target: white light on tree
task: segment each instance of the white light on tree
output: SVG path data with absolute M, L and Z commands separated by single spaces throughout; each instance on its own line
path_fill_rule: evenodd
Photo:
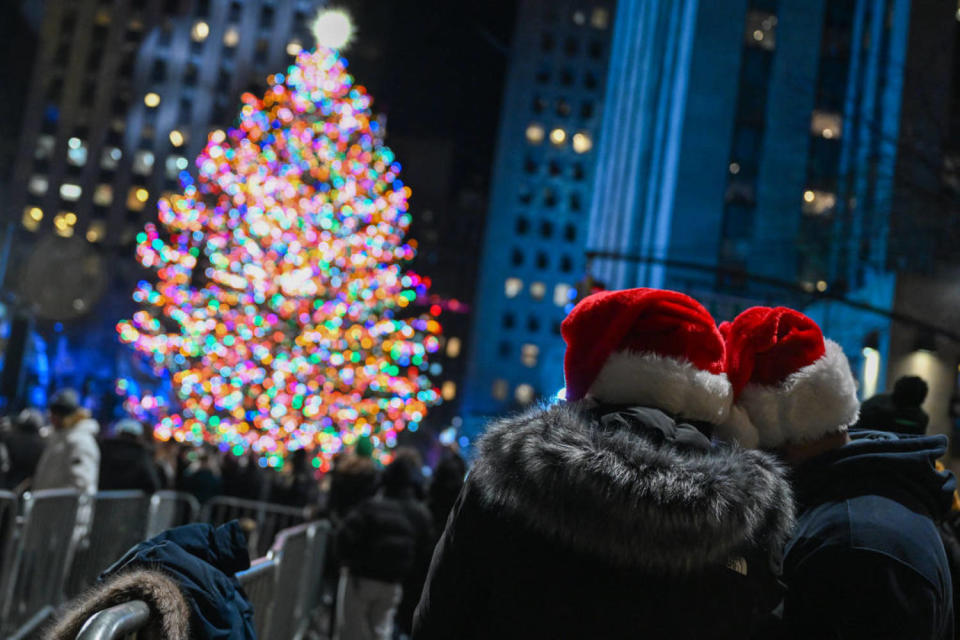
M 354 30 L 354 26 L 349 14 L 341 9 L 329 9 L 320 12 L 314 21 L 311 29 L 318 45 L 333 49 L 341 49 L 351 42 Z

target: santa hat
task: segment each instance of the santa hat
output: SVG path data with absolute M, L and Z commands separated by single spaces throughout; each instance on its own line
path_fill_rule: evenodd
M 789 308 L 754 307 L 743 312 L 728 326 L 723 326 L 727 354 L 726 369 L 734 390 L 737 404 L 757 432 L 760 446 L 769 447 L 815 440 L 827 434 L 843 431 L 857 420 L 859 405 L 856 384 L 846 357 L 838 344 L 824 338 L 820 327 L 807 316 Z
M 571 401 L 589 397 L 605 403 L 653 406 L 684 419 L 720 423 L 726 419 L 732 404 L 732 388 L 724 372 L 724 343 L 710 314 L 700 303 L 686 295 L 672 291 L 638 288 L 597 293 L 586 298 L 577 305 L 562 324 L 562 334 L 567 346 L 565 357 L 566 398 Z

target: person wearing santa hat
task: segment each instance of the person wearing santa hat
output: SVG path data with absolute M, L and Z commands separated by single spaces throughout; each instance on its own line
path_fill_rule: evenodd
M 797 526 L 785 550 L 782 578 L 788 587 L 782 608 L 785 638 L 953 639 L 953 607 L 950 569 L 935 522 L 949 511 L 956 483 L 952 473 L 937 470 L 935 462 L 946 453 L 947 439 L 943 436 L 907 436 L 875 431 L 847 431 L 858 417 L 857 386 L 840 345 L 824 338 L 820 328 L 809 317 L 788 308 L 755 307 L 744 312 L 723 329 L 727 348 L 727 370 L 739 405 L 762 448 L 778 451 L 792 467 L 798 514 Z
M 746 639 L 761 613 L 779 600 L 773 569 L 793 522 L 793 499 L 782 467 L 768 454 L 713 442 L 712 427 L 729 419 L 733 391 L 724 371 L 724 343 L 710 314 L 694 299 L 673 291 L 633 289 L 599 293 L 582 300 L 564 321 L 566 401 L 495 421 L 477 444 L 478 454 L 438 545 L 415 618 L 413 640 L 515 638 L 648 638 Z

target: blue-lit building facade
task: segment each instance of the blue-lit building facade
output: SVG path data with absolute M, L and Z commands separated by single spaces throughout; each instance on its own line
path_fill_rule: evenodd
M 556 393 L 563 386 L 560 324 L 575 297 L 575 285 L 584 275 L 588 212 L 597 154 L 595 139 L 599 133 L 616 6 L 611 0 L 525 0 L 520 2 L 508 68 L 475 303 L 466 375 L 462 396 L 463 433 L 472 438 L 490 416 L 529 404 L 537 398 Z

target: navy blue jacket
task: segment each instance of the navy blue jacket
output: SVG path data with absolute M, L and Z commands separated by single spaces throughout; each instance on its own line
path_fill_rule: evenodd
M 788 589 L 784 604 L 784 627 L 789 637 L 828 639 L 953 639 L 953 613 L 951 575 L 936 523 L 948 512 L 956 482 L 951 472 L 938 472 L 933 463 L 946 452 L 947 440 L 944 436 L 911 436 L 871 431 L 854 431 L 849 444 L 813 458 L 796 469 L 794 483 L 799 515 L 796 530 L 785 551 L 783 577 Z
M 191 637 L 231 640 L 255 640 L 253 609 L 233 574 L 250 567 L 245 538 L 237 521 L 215 528 L 208 524 L 192 524 L 171 529 L 130 549 L 123 557 L 101 575 L 102 581 L 119 572 L 137 568 L 160 570 L 176 581 L 191 610 Z

